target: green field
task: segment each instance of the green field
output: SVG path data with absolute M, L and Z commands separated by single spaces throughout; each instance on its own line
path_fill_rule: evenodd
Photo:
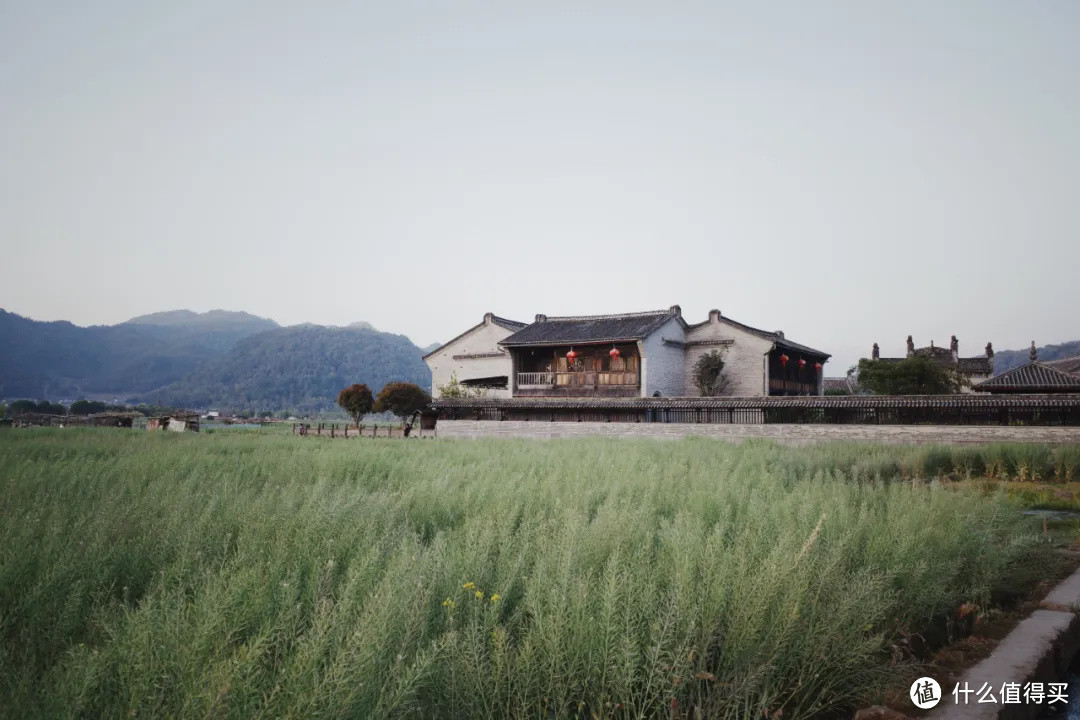
M 1000 447 L 960 449 L 833 445 L 796 449 L 756 441 L 737 446 L 710 440 L 422 441 L 335 440 L 237 432 L 192 435 L 106 430 L 0 430 L 0 713 L 5 716 L 128 717 L 584 718 L 807 717 L 852 710 L 919 668 L 911 638 L 954 628 L 958 607 L 971 602 L 982 612 L 1061 567 L 1039 520 L 1022 514 L 1018 503 L 977 483 L 938 481 L 934 477 L 1076 478 L 1077 448 Z

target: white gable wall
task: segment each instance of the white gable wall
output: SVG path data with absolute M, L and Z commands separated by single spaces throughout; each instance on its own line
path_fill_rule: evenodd
M 458 381 L 505 375 L 509 380 L 507 389 L 488 389 L 484 391 L 486 397 L 511 398 L 512 368 L 510 355 L 497 344 L 515 331 L 500 326 L 486 316 L 483 323 L 429 355 L 425 360 L 432 373 L 432 397 L 438 397 L 438 388 L 447 384 L 455 373 Z M 496 353 L 503 353 L 497 357 L 467 358 L 454 359 L 456 356 Z
M 684 350 L 681 344 L 684 340 L 684 328 L 676 315 L 669 320 L 643 340 L 638 343 L 641 360 L 641 397 L 650 397 L 658 390 L 663 397 L 677 397 L 685 394 L 684 381 Z M 680 343 L 672 345 L 663 343 L 664 338 Z
M 732 396 L 762 396 L 768 394 L 766 374 L 766 355 L 772 347 L 773 343 L 726 322 L 718 313 L 712 312 L 707 323 L 687 329 L 686 342 L 709 340 L 732 340 L 732 344 L 724 346 L 691 346 L 686 348 L 684 385 L 686 396 L 697 397 L 701 395 L 693 381 L 694 365 L 701 356 L 713 350 L 722 350 L 725 354 L 725 372 L 732 381 L 726 394 Z

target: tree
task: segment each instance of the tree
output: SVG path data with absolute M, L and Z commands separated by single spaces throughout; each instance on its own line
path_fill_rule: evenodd
M 75 401 L 70 407 L 68 412 L 72 415 L 82 415 L 84 416 L 104 412 L 108 409 L 104 402 L 96 401 L 90 401 L 83 399 Z
M 27 400 L 23 399 L 12 402 L 9 409 L 10 414 L 15 417 L 29 413 L 37 412 L 37 402 L 32 400 Z
M 730 378 L 724 371 L 725 364 L 723 351 L 714 350 L 701 356 L 694 365 L 693 374 L 693 382 L 702 396 L 711 397 L 727 394 L 731 383 Z
M 2 419 L 6 417 L 7 413 L 7 408 L 6 404 L 2 403 L 0 403 L 0 419 Z
M 337 398 L 337 404 L 345 410 L 353 420 L 358 426 L 363 416 L 372 410 L 373 400 L 372 393 L 366 384 L 354 384 L 339 391 Z
M 456 377 L 456 373 L 452 373 L 451 377 L 447 384 L 437 388 L 438 394 L 440 398 L 456 398 L 479 397 L 483 396 L 484 392 L 481 388 L 471 388 L 461 383 Z
M 958 393 L 967 382 L 954 366 L 944 365 L 926 357 L 916 355 L 897 361 L 872 360 L 864 359 L 860 360 L 858 368 L 858 381 L 861 388 L 874 394 L 885 395 L 937 395 Z
M 404 418 L 428 406 L 431 401 L 430 395 L 417 385 L 405 382 L 391 382 L 384 386 L 380 392 L 374 404 L 374 411 L 379 412 L 389 411 L 400 417 Z

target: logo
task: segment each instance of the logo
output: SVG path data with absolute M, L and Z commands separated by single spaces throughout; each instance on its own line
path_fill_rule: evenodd
M 915 681 L 910 688 L 910 696 L 912 701 L 915 706 L 921 709 L 929 709 L 934 707 L 941 701 L 941 688 L 937 681 L 929 677 L 922 677 Z

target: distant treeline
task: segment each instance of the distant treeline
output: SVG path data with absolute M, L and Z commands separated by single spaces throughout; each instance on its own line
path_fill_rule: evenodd
M 8 405 L 0 404 L 0 418 L 7 417 L 13 417 L 33 413 L 56 415 L 86 416 L 100 413 L 113 412 L 134 412 L 147 416 L 166 414 L 174 409 L 148 405 L 131 406 L 108 404 L 101 401 L 77 400 L 67 407 L 63 404 L 41 400 L 21 399 L 12 402 Z

